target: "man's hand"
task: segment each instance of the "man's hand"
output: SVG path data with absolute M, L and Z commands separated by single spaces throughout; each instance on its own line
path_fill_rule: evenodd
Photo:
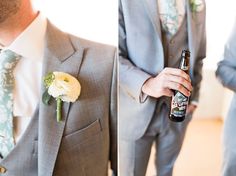
M 171 90 L 177 90 L 179 91 L 186 96 L 190 96 L 192 89 L 191 81 L 189 75 L 187 74 L 183 71 L 179 69 L 173 68 L 165 68 L 162 72 L 155 77 L 150 78 L 143 84 L 142 88 L 142 92 L 152 97 L 158 98 L 162 96 L 167 96 L 171 97 L 173 95 L 173 91 Z

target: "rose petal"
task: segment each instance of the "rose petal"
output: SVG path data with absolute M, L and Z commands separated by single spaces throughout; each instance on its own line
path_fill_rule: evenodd
M 81 86 L 78 80 L 72 76 L 66 73 L 60 72 L 53 72 L 55 76 L 55 78 L 48 90 L 48 93 L 54 97 L 55 98 L 59 97 L 60 96 L 63 101 L 70 102 L 75 102 L 78 98 L 81 92 Z

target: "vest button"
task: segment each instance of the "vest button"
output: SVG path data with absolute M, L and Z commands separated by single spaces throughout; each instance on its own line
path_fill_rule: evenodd
M 0 166 L 0 172 L 1 174 L 6 173 L 7 170 L 5 170 L 7 169 L 2 166 Z
M 170 40 L 170 44 L 175 44 L 175 41 L 174 40 Z

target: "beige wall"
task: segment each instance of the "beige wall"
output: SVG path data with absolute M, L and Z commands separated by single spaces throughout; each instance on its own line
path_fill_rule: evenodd
M 215 75 L 215 70 L 211 69 L 204 69 L 203 74 L 203 78 L 201 87 L 199 105 L 195 113 L 194 114 L 194 118 L 223 118 L 226 116 L 232 96 L 233 93 L 227 89 L 222 86 L 216 78 Z
M 206 4 L 207 6 L 206 11 L 207 11 L 206 15 L 207 47 L 207 57 L 204 61 L 204 67 L 205 69 L 203 75 L 203 79 L 199 107 L 193 116 L 196 118 L 223 118 L 226 116 L 229 106 L 231 98 L 233 93 L 225 88 L 222 87 L 215 77 L 215 69 L 217 68 L 217 64 L 222 58 L 222 54 L 224 50 L 224 46 L 232 30 L 232 27 L 236 20 L 236 10 L 235 12 L 236 1 L 232 0 L 218 1 L 206 0 Z M 224 35 L 218 35 L 222 33 Z

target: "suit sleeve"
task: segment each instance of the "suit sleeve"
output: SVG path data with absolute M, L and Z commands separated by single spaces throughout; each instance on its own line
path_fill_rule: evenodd
M 110 101 L 110 118 L 109 122 L 110 130 L 110 158 L 111 168 L 113 171 L 114 175 L 117 175 L 117 139 L 118 141 L 117 134 L 117 95 L 117 52 L 115 52 L 113 68 L 112 82 L 111 86 Z
M 143 71 L 139 68 L 135 66 L 132 62 L 129 57 L 127 45 L 126 40 L 127 39 L 126 32 L 125 21 L 122 7 L 122 3 L 123 2 L 119 1 L 119 85 L 121 89 L 125 92 L 132 98 L 136 100 L 137 102 L 142 103 L 142 97 L 141 90 L 142 86 L 147 79 L 151 77 L 152 76 Z
M 201 36 L 200 47 L 197 54 L 195 55 L 197 56 L 196 61 L 195 63 L 193 72 L 194 76 L 194 81 L 192 82 L 194 90 L 193 88 L 193 90 L 190 98 L 190 102 L 198 102 L 199 100 L 200 88 L 202 77 L 203 60 L 206 56 L 206 22 L 205 17 L 204 15 L 203 23 L 202 28 L 203 26 L 203 31 Z M 206 8 L 204 8 L 204 14 L 206 14 Z
M 218 63 L 218 67 L 216 71 L 216 75 L 218 79 L 222 84 L 224 86 L 235 92 L 236 92 L 236 31 L 236 22 L 233 29 L 233 31 L 229 39 L 225 46 L 223 57 L 223 60 Z

